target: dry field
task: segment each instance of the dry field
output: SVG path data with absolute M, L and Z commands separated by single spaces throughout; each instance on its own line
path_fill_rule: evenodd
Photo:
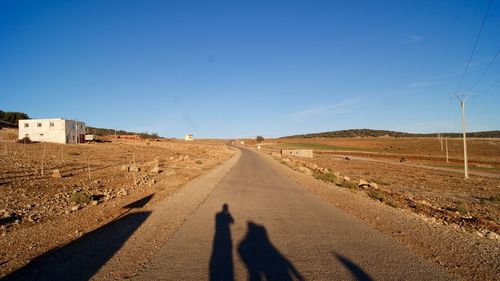
M 500 231 L 500 139 L 471 139 L 468 146 L 471 175 L 469 180 L 463 179 L 462 168 L 462 144 L 461 139 L 448 140 L 449 156 L 450 163 L 446 163 L 445 155 L 438 140 L 433 138 L 355 138 L 325 139 L 290 139 L 269 140 L 261 144 L 264 150 L 277 152 L 281 149 L 311 149 L 315 151 L 313 159 L 292 157 L 283 163 L 311 174 L 326 181 L 330 181 L 394 207 L 411 210 L 428 218 L 496 240 Z M 361 179 L 369 183 L 361 188 L 357 185 Z
M 20 266 L 30 259 L 48 250 L 74 240 L 86 232 L 105 224 L 126 212 L 125 206 L 136 199 L 147 198 L 142 204 L 153 203 L 167 197 L 197 176 L 228 159 L 234 152 L 225 146 L 222 141 L 211 140 L 190 142 L 172 140 L 150 141 L 128 141 L 71 145 L 36 143 L 30 144 L 16 143 L 17 130 L 2 129 L 0 133 L 1 144 L 0 155 L 0 248 L 0 276 Z

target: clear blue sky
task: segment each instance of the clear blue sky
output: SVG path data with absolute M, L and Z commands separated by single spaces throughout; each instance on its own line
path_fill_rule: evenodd
M 196 137 L 253 137 L 258 134 L 266 137 L 352 128 L 388 129 L 415 132 L 455 131 L 459 129 L 459 103 L 451 100 L 466 65 L 488 4 L 488 0 L 450 1 L 138 1 L 39 1 L 1 0 L 0 5 L 0 109 L 7 111 L 23 111 L 35 118 L 61 117 L 81 119 L 91 126 L 153 132 L 170 137 L 181 137 L 186 133 L 194 133 Z M 491 10 L 461 91 L 468 91 L 500 47 L 500 0 L 493 0 Z M 468 125 L 471 130 L 500 130 L 500 84 L 484 95 L 467 101 Z M 500 78 L 500 56 L 473 92 L 479 94 Z

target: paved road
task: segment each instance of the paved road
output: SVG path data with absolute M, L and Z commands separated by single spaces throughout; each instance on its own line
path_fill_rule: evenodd
M 321 199 L 275 171 L 255 152 L 244 149 L 238 162 L 169 242 L 165 244 L 154 259 L 135 279 L 140 280 L 410 280 L 451 280 L 450 276 L 440 267 L 417 256 L 390 238 Z

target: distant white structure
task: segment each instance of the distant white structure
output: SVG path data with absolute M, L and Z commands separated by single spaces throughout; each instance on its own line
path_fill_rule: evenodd
M 186 140 L 184 141 L 193 141 L 194 139 L 192 134 L 186 134 L 184 139 Z
M 26 137 L 33 141 L 59 143 L 66 144 L 85 143 L 85 136 L 86 128 L 85 123 L 73 120 L 68 120 L 60 118 L 56 118 L 54 119 L 39 119 L 19 120 L 19 135 L 18 137 L 20 140 Z

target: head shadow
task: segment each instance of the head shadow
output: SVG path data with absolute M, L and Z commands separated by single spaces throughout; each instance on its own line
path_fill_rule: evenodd
M 367 273 L 360 267 L 346 257 L 339 254 L 335 252 L 333 252 L 334 256 L 348 269 L 356 280 L 361 281 L 371 281 L 373 280 L 368 273 Z

